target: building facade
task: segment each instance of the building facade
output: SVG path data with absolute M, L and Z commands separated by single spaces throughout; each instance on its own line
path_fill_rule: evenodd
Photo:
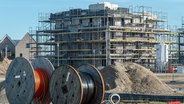
M 35 44 L 36 42 L 35 41 L 29 33 L 26 33 L 25 35 L 19 42 L 16 46 L 15 50 L 16 54 L 15 56 L 17 57 L 21 56 L 26 57 L 24 58 L 31 60 L 29 61 L 33 60 L 36 53 L 34 52 L 30 52 L 33 51 L 34 51 L 36 46 Z
M 36 49 L 36 57 L 45 57 L 51 60 L 51 61 L 55 66 L 59 66 L 62 64 L 69 64 L 77 67 L 81 65 L 86 63 L 95 65 L 99 68 L 110 65 L 115 61 L 124 62 L 135 62 L 145 66 L 152 69 L 155 69 L 156 51 L 155 53 L 156 48 L 155 45 L 162 43 L 169 44 L 169 49 L 173 51 L 169 51 L 170 54 L 169 59 L 173 61 L 178 59 L 171 54 L 174 50 L 173 43 L 176 42 L 175 38 L 176 34 L 163 26 L 166 21 L 164 17 L 153 13 L 150 7 L 136 6 L 137 7 L 123 8 L 117 5 L 108 3 L 109 2 L 102 2 L 104 3 L 91 4 L 88 9 L 70 9 L 69 11 L 65 11 L 56 13 L 51 13 L 48 19 L 44 19 L 40 20 L 41 26 L 34 37 L 37 42 L 36 47 L 42 47 L 42 49 Z
M 15 50 L 16 42 L 11 39 L 8 35 L 5 35 L 1 41 L 0 42 L 0 57 L 1 59 L 5 58 L 14 59 L 15 57 Z

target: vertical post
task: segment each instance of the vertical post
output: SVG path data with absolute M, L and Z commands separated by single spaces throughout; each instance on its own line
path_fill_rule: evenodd
M 7 53 L 8 47 L 7 43 L 5 46 L 5 58 L 9 57 L 7 56 L 8 54 Z
M 93 64 L 95 67 L 95 52 L 96 54 L 95 49 L 93 49 L 93 53 L 94 57 Z
M 39 27 L 37 32 L 36 30 L 36 58 L 38 58 L 39 47 L 38 43 L 39 43 L 38 35 Z M 34 56 L 34 58 L 35 58 L 35 57 Z
M 108 11 L 107 9 L 107 15 L 106 13 L 107 17 L 106 15 L 107 20 L 106 23 L 107 21 L 106 28 L 105 38 L 106 42 L 106 66 L 111 65 L 110 52 L 110 34 L 109 23 L 108 14 L 109 16 Z
M 57 65 L 59 68 L 59 63 L 60 65 L 59 60 L 59 42 L 57 42 L 57 56 L 58 60 L 57 58 L 58 63 L 57 61 L 58 65 Z

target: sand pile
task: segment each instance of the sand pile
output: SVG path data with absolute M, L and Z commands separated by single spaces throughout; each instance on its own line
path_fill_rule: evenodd
M 6 58 L 5 57 L 3 61 L 0 61 L 0 74 L 5 75 L 8 68 L 11 62 L 12 61 Z
M 148 69 L 135 63 L 121 63 L 115 62 L 115 64 L 107 67 L 101 70 L 101 72 L 105 82 L 105 86 L 106 92 L 117 93 L 132 93 L 149 94 L 172 94 L 174 91 L 168 86 L 164 83 L 163 83 Z
M 9 104 L 5 93 L 5 89 L 1 91 L 0 94 L 0 104 Z
M 0 82 L 0 104 L 8 104 L 8 101 L 6 97 L 5 91 L 4 87 L 5 89 L 5 82 Z

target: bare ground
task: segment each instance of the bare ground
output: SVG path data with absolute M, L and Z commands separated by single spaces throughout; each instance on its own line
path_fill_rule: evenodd
M 177 91 L 176 91 L 170 87 L 166 84 L 161 81 L 155 74 L 148 69 L 142 66 L 135 63 L 127 63 L 129 62 L 123 63 L 115 62 L 115 64 L 107 67 L 101 70 L 101 72 L 105 82 L 105 86 L 106 92 L 115 93 L 131 93 L 146 94 L 150 94 L 169 95 L 183 95 L 183 92 Z
M 0 61 L 0 75 L 5 75 L 10 63 L 11 63 L 11 60 L 10 60 L 6 58 L 2 61 Z

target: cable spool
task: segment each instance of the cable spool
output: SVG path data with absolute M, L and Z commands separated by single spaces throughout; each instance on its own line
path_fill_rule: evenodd
M 80 66 L 76 71 L 72 66 L 67 65 L 63 65 L 54 71 L 51 77 L 49 91 L 51 96 L 51 100 L 53 104 L 99 104 L 103 101 L 104 97 L 104 81 L 98 69 L 91 65 L 84 65 Z
M 5 79 L 6 85 L 5 87 L 7 98 L 10 104 L 21 104 L 40 103 L 50 103 L 50 97 L 48 91 L 50 77 L 54 69 L 54 68 L 50 61 L 44 58 L 40 58 L 33 60 L 32 64 L 26 59 L 22 57 L 17 57 L 19 58 L 15 58 L 11 63 L 7 71 L 6 76 L 6 81 Z

